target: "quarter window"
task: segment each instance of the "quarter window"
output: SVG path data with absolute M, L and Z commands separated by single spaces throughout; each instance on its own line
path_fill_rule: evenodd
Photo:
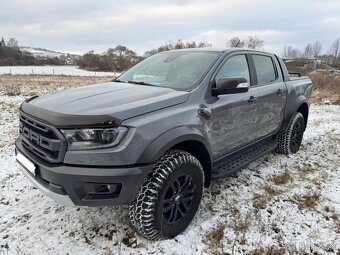
M 250 78 L 248 65 L 247 60 L 245 55 L 236 55 L 238 56 L 233 56 L 228 59 L 223 65 L 216 75 L 216 79 L 223 77 L 230 77 L 245 78 L 249 84 Z
M 259 85 L 271 83 L 277 79 L 277 77 L 273 62 L 271 57 L 267 56 L 259 55 L 253 55 L 254 65 L 255 63 L 255 68 L 257 76 L 258 83 Z

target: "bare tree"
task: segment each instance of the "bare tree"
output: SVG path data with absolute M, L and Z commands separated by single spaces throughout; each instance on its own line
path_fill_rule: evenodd
M 249 36 L 246 42 L 247 48 L 254 49 L 261 49 L 264 45 L 264 40 L 262 40 L 260 39 L 255 36 Z
M 335 40 L 332 44 L 329 50 L 329 54 L 332 55 L 333 59 L 333 64 L 337 63 L 338 61 L 339 63 L 340 53 L 340 38 L 339 38 Z
M 322 47 L 321 43 L 319 41 L 315 41 L 312 46 L 313 57 L 317 57 L 320 56 L 321 51 Z
M 300 50 L 292 47 L 293 46 L 287 45 L 289 46 L 284 46 L 283 51 L 283 52 L 282 56 L 285 57 L 296 58 L 300 56 L 301 55 Z
M 245 46 L 245 42 L 243 41 L 238 37 L 233 37 L 227 42 L 227 46 L 229 47 L 242 48 Z
M 125 71 L 139 61 L 139 58 L 135 52 L 127 48 L 126 46 L 119 45 L 114 48 L 111 48 L 107 50 L 107 54 L 109 59 L 111 60 L 114 67 L 115 71 Z
M 210 43 L 201 41 L 200 43 L 199 41 L 198 48 L 212 47 L 211 46 L 213 45 Z
M 2 47 L 6 46 L 4 38 L 2 37 L 1 41 L 0 42 L 0 47 Z
M 309 43 L 305 46 L 304 50 L 303 55 L 305 58 L 309 58 L 313 57 L 313 45 L 310 43 Z
M 10 38 L 8 42 L 7 43 L 7 47 L 14 48 L 18 48 L 18 41 L 14 38 Z
M 167 42 L 159 47 L 155 49 L 153 49 L 144 53 L 144 57 L 148 57 L 160 52 L 176 49 L 193 48 L 211 47 L 211 44 L 206 42 L 200 41 L 202 42 L 197 43 L 194 41 L 189 41 L 185 43 L 181 40 L 180 39 L 176 41 L 178 42 L 170 42 L 172 41 Z

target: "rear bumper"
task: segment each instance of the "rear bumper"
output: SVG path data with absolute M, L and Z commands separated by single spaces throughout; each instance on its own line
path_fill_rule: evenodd
M 58 203 L 68 206 L 99 206 L 114 205 L 131 204 L 138 192 L 141 185 L 152 167 L 152 165 L 148 165 L 129 167 L 99 167 L 70 166 L 62 164 L 50 164 L 37 157 L 28 151 L 22 146 L 20 137 L 15 142 L 16 148 L 16 153 L 20 152 L 22 154 L 32 161 L 36 167 L 35 176 L 30 173 L 25 167 L 20 164 L 25 175 L 32 183 L 37 188 L 46 195 Z M 105 185 L 113 188 L 108 192 L 99 191 L 93 192 L 92 185 Z

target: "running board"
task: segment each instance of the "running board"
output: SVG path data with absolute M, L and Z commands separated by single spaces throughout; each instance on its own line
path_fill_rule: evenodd
M 234 153 L 230 155 L 223 159 L 217 161 L 213 164 L 212 179 L 216 179 L 223 178 L 242 168 L 246 166 L 257 159 L 267 154 L 275 149 L 277 145 L 277 139 L 270 138 L 250 146 Z

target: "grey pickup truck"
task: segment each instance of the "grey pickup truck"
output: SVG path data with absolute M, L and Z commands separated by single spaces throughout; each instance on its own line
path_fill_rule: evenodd
M 45 194 L 57 202 L 69 206 L 88 206 L 129 205 L 129 218 L 134 228 L 148 239 L 172 238 L 185 230 L 193 218 L 199 206 L 204 188 L 208 188 L 212 180 L 225 177 L 271 151 L 285 154 L 296 153 L 299 149 L 307 123 L 312 85 L 308 77 L 290 77 L 283 61 L 276 55 L 254 50 L 240 49 L 215 50 L 211 49 L 186 49 L 158 53 L 144 60 L 111 82 L 67 90 L 26 100 L 20 107 L 20 133 L 15 143 L 17 160 L 23 168 L 23 172 L 30 181 Z

